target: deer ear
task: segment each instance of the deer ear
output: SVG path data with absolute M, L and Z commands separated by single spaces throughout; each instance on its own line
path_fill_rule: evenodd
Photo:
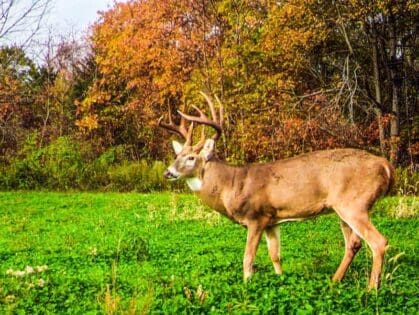
M 205 142 L 203 149 L 199 153 L 202 158 L 206 161 L 210 160 L 213 156 L 214 155 L 215 141 L 212 139 L 207 139 Z
M 172 145 L 176 155 L 178 155 L 183 149 L 183 145 L 177 141 L 173 140 L 172 143 Z

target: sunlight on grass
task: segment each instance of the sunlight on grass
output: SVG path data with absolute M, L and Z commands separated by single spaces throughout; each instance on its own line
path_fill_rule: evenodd
M 192 195 L 169 193 L 152 194 L 15 192 L 17 193 L 0 193 L 0 215 L 3 223 L 0 228 L 0 313 L 84 314 L 89 313 L 109 314 L 188 313 L 281 314 L 285 313 L 328 314 L 391 313 L 395 310 L 403 310 L 404 314 L 414 313 L 418 304 L 417 296 L 418 233 L 417 213 L 403 210 L 403 215 L 396 216 L 402 203 L 409 209 L 416 206 L 416 199 L 391 197 L 380 200 L 373 212 L 373 221 L 390 242 L 383 270 L 383 286 L 375 293 L 369 293 L 366 288 L 371 265 L 371 251 L 365 245 L 354 261 L 342 283 L 331 283 L 331 277 L 343 256 L 344 244 L 337 217 L 333 214 L 298 223 L 286 223 L 281 226 L 283 275 L 275 275 L 267 251 L 265 242 L 261 243 L 255 262 L 257 272 L 247 285 L 242 282 L 242 259 L 246 236 L 246 230 L 205 207 Z

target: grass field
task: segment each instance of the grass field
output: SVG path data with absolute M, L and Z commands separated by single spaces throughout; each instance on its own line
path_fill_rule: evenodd
M 418 220 L 415 210 L 418 204 L 415 198 L 405 199 L 402 204 L 396 196 L 380 200 L 372 214 L 373 222 L 388 239 L 390 243 L 385 262 L 382 285 L 378 292 L 366 290 L 371 261 L 371 253 L 365 245 L 359 253 L 342 284 L 333 284 L 330 280 L 343 255 L 343 240 L 336 215 L 325 215 L 309 221 L 283 224 L 281 229 L 283 276 L 275 275 L 268 256 L 265 242 L 261 242 L 256 261 L 257 272 L 248 284 L 242 282 L 242 259 L 246 233 L 244 229 L 202 206 L 194 196 L 169 193 L 152 194 L 9 192 L 0 194 L 0 313 L 23 314 L 216 314 L 417 314 L 419 310 L 418 251 L 419 247 Z

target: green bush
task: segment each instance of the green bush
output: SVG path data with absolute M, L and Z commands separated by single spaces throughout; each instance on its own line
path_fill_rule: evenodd
M 45 148 L 42 156 L 44 172 L 45 170 L 47 177 L 47 179 L 45 184 L 47 189 L 60 190 L 74 189 L 78 188 L 77 182 L 81 175 L 83 162 L 80 152 L 79 145 L 74 141 L 68 137 L 60 137 Z
M 61 191 L 66 190 L 82 190 L 95 191 L 99 190 L 114 191 L 133 191 L 144 192 L 165 190 L 172 186 L 162 176 L 166 166 L 163 162 L 142 160 L 138 161 L 127 161 L 126 147 L 122 146 L 112 147 L 95 158 L 91 144 L 78 142 L 70 137 L 60 137 L 53 141 L 45 147 L 39 148 L 37 142 L 38 134 L 34 133 L 29 137 L 17 156 L 10 160 L 8 164 L 4 163 L 0 164 L 0 190 L 39 190 L 44 189 Z
M 150 163 L 145 160 L 141 160 L 137 162 L 125 161 L 121 164 L 111 166 L 108 171 L 110 183 L 109 189 L 115 191 L 133 191 L 144 192 L 167 189 L 168 185 L 162 175 L 166 166 L 162 162 L 158 161 Z
M 374 206 L 373 209 L 374 215 L 382 217 L 387 217 L 399 219 L 402 218 L 418 218 L 419 214 L 419 199 L 415 196 L 389 196 L 380 199 Z
M 46 173 L 43 167 L 42 162 L 43 149 L 39 149 L 37 145 L 37 133 L 33 133 L 28 138 L 16 157 L 12 158 L 8 165 L 3 164 L 2 169 L 2 174 L 0 186 L 3 189 L 37 189 L 41 188 L 42 184 L 46 179 Z
M 162 177 L 167 164 L 160 161 L 149 161 L 144 159 L 137 161 L 129 160 L 130 154 L 130 148 L 126 146 L 115 146 L 98 155 L 91 142 L 81 142 L 68 136 L 60 137 L 43 147 L 39 147 L 39 136 L 37 131 L 28 137 L 25 143 L 16 156 L 8 159 L 3 158 L 0 167 L 0 190 L 40 190 L 44 189 L 60 191 L 69 190 L 96 191 L 115 191 L 124 192 L 131 191 L 144 192 L 168 190 L 182 190 L 186 188 L 183 182 L 169 182 Z M 396 173 L 396 179 L 392 194 L 417 196 L 419 192 L 419 173 L 407 168 L 397 168 Z
M 84 190 L 94 190 L 117 191 L 123 192 L 130 191 L 145 192 L 165 190 L 172 186 L 163 178 L 163 173 L 167 165 L 160 161 L 148 161 L 144 159 L 137 161 L 129 161 L 125 152 L 126 148 L 122 146 L 117 146 L 106 151 L 93 161 L 87 162 L 83 165 L 83 171 L 79 180 L 79 189 Z
M 110 182 L 108 171 L 109 167 L 115 163 L 116 163 L 116 158 L 115 149 L 113 148 L 106 151 L 97 158 L 91 161 L 88 160 L 84 163 L 82 172 L 78 182 L 79 189 L 84 190 L 99 190 L 103 189 L 108 186 L 109 186 Z
M 42 183 L 46 181 L 47 177 L 42 165 L 41 158 L 41 152 L 37 151 L 22 160 L 16 159 L 11 166 L 7 173 L 7 184 L 13 189 L 38 189 L 42 187 Z

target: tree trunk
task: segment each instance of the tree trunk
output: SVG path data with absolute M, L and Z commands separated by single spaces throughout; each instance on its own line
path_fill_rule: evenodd
M 375 100 L 376 104 L 374 110 L 377 119 L 379 131 L 380 150 L 382 155 L 388 157 L 386 145 L 386 139 L 385 128 L 383 124 L 382 115 L 382 97 L 380 81 L 379 61 L 378 54 L 378 45 L 377 34 L 374 23 L 371 28 L 372 36 L 372 50 L 373 72 L 373 81 L 375 93 Z
M 390 159 L 393 164 L 397 165 L 399 158 L 400 136 L 400 106 L 399 91 L 402 84 L 402 77 L 400 74 L 401 52 L 397 53 L 397 37 L 395 27 L 396 27 L 394 17 L 390 15 L 389 20 L 389 34 L 390 38 L 389 42 L 390 48 L 390 61 L 389 59 L 390 67 L 391 80 L 392 92 L 392 100 L 391 107 L 392 115 L 390 123 Z

